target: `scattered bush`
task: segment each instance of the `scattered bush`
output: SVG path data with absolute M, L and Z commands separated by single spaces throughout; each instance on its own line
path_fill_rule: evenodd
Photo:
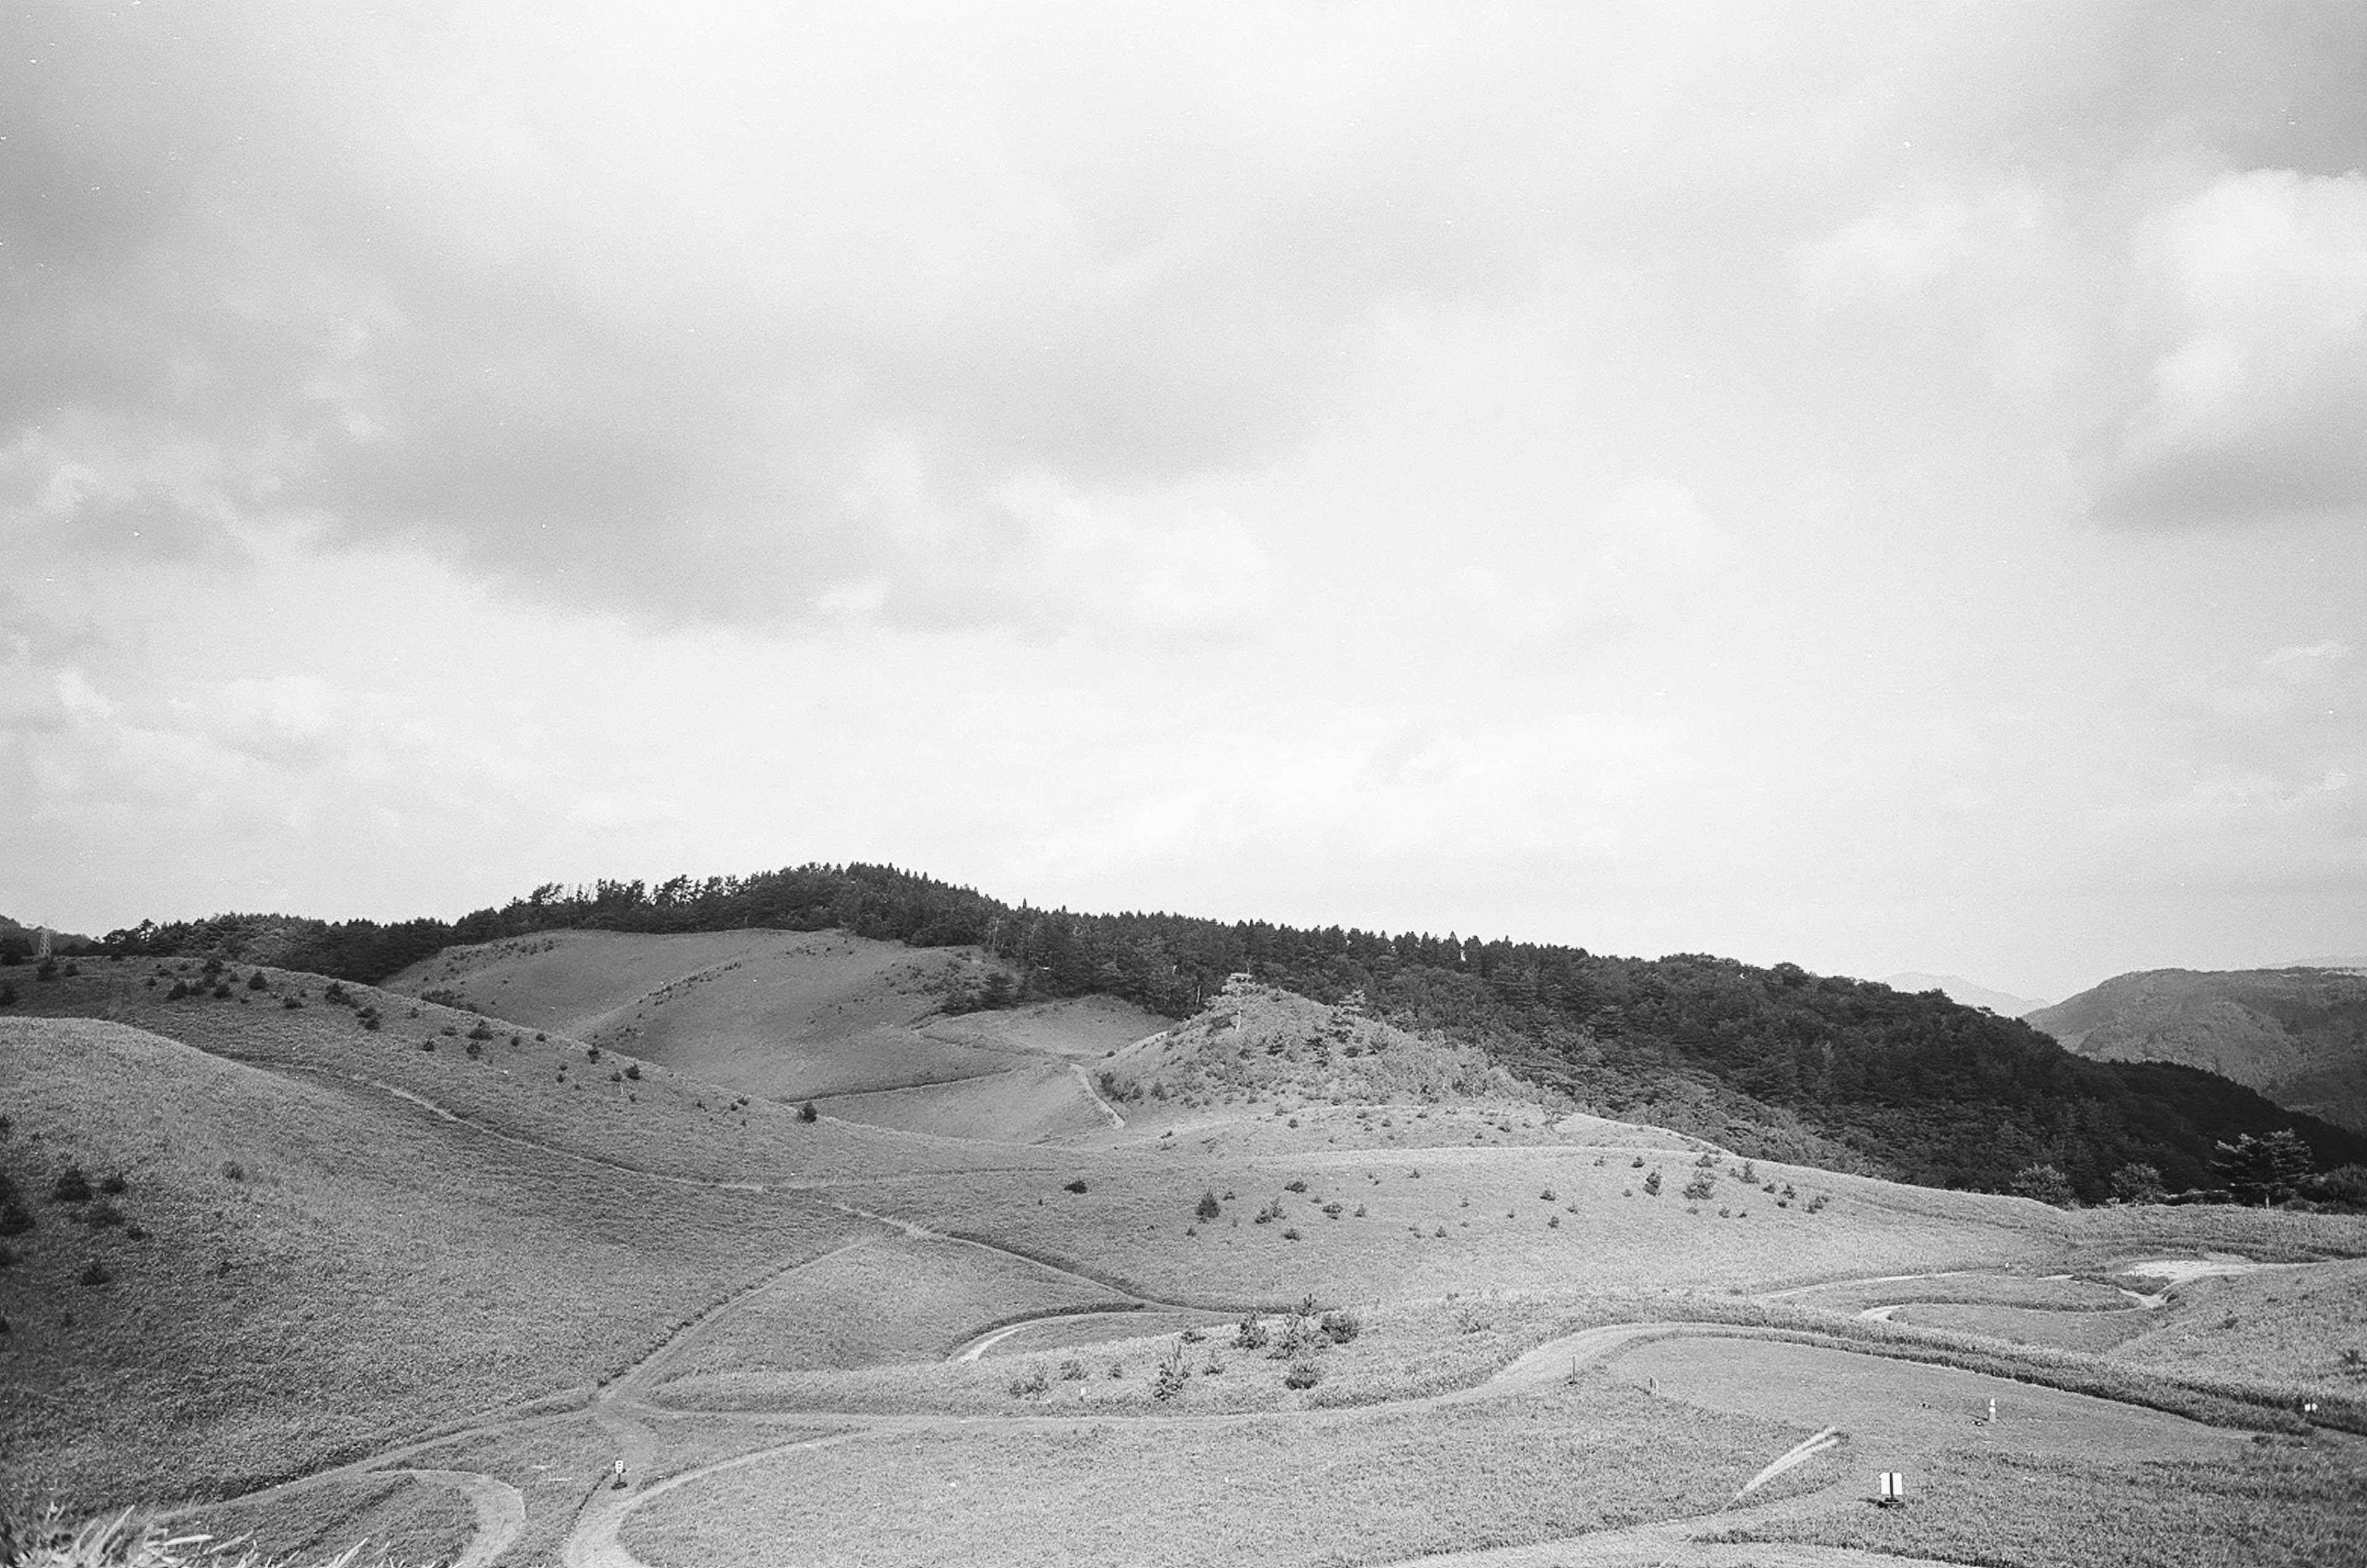
M 466 1053 L 470 1060 L 478 1060 L 482 1056 L 483 1046 L 478 1042 L 469 1042 L 466 1047 Z M 424 1048 L 430 1051 L 434 1050 L 434 1043 L 431 1039 L 424 1043 Z
M 1082 1359 L 1071 1358 L 1062 1361 L 1058 1374 L 1062 1382 L 1080 1382 L 1084 1380 L 1087 1374 Z
M 85 1224 L 95 1228 L 109 1228 L 124 1225 L 126 1217 L 120 1208 L 110 1200 L 102 1198 L 84 1211 L 83 1217 Z
M 1358 1337 L 1362 1326 L 1360 1315 L 1353 1309 L 1342 1308 L 1324 1313 L 1319 1321 L 1319 1328 L 1324 1337 L 1333 1344 L 1347 1344 Z
M 587 1062 L 597 1063 L 601 1058 L 601 1049 L 595 1045 L 586 1046 L 585 1055 Z
M 228 999 L 232 994 L 232 988 L 227 982 L 217 982 L 212 988 L 211 995 L 218 999 Z
M 628 1063 L 624 1070 L 624 1077 L 628 1079 L 637 1081 L 641 1077 L 641 1070 L 638 1062 Z
M 54 1180 L 51 1191 L 52 1200 L 60 1202 L 78 1203 L 89 1201 L 93 1195 L 93 1190 L 88 1179 L 78 1165 L 69 1165 Z
M 1010 1394 L 1014 1397 L 1025 1397 L 1041 1394 L 1048 1391 L 1049 1383 L 1042 1366 L 1030 1367 L 1026 1373 L 1014 1378 L 1008 1385 Z
M 798 1114 L 798 1121 L 810 1124 L 818 1119 L 818 1111 L 814 1102 L 809 1100 L 800 1106 Z
M 233 1182 L 241 1182 L 244 1180 L 247 1174 L 243 1165 L 235 1160 L 223 1161 L 220 1168 L 222 1176 L 227 1179 Z
M 34 1229 L 36 1223 L 31 1213 L 13 1196 L 0 1202 L 0 1236 L 19 1235 Z
M 12 1005 L 20 998 L 13 983 L 0 982 L 0 1006 Z
M 1281 1233 L 1282 1238 L 1287 1241 L 1295 1242 L 1302 1239 L 1300 1232 L 1295 1227 L 1285 1227 Z
M 1642 1183 L 1643 1190 L 1648 1195 L 1658 1196 L 1661 1187 L 1661 1172 L 1656 1168 L 1648 1173 Z
M 1221 1211 L 1220 1202 L 1211 1190 L 1206 1190 L 1195 1209 L 1195 1216 L 1201 1220 L 1213 1220 L 1220 1216 Z
M 1269 1340 L 1269 1333 L 1259 1315 L 1251 1313 L 1240 1321 L 1233 1342 L 1236 1348 L 1253 1350 L 1264 1348 Z
M 44 959 L 37 968 L 36 976 L 39 981 L 47 982 L 53 981 L 58 976 L 59 966 L 54 959 Z
M 1738 1179 L 1746 1183 L 1756 1184 L 1758 1179 L 1753 1163 L 1746 1158 L 1738 1167 Z
M 1302 1359 L 1292 1362 L 1285 1371 L 1283 1382 L 1286 1389 L 1303 1390 L 1314 1387 L 1320 1382 L 1321 1372 L 1317 1363 L 1310 1359 Z
M 1688 1181 L 1682 1191 L 1682 1196 L 1689 1201 L 1697 1201 L 1705 1200 L 1712 1196 L 1715 1189 L 1715 1177 L 1712 1171 L 1705 1169 L 1697 1169 Z
M 1308 1190 L 1308 1184 L 1304 1179 L 1296 1179 L 1285 1184 L 1285 1190 L 1295 1193 L 1305 1193 Z
M 91 1259 L 78 1278 L 78 1282 L 85 1287 L 98 1287 L 111 1282 L 112 1275 L 98 1259 Z
M 1542 1201 L 1549 1202 L 1556 1201 L 1557 1198 L 1555 1190 L 1548 1186 L 1541 1191 L 1540 1196 Z
M 259 968 L 251 975 L 246 983 L 247 988 L 255 991 L 264 991 L 268 989 L 269 983 L 266 973 Z
M 191 994 L 190 987 L 183 980 L 176 979 L 166 994 L 166 1000 L 176 1000 L 185 998 Z
M 1162 1358 L 1153 1373 L 1151 1392 L 1153 1398 L 1163 1403 L 1176 1399 L 1184 1393 L 1191 1371 L 1185 1361 L 1183 1343 L 1179 1339 Z
M 1696 1168 L 1704 1169 L 1714 1169 L 1719 1162 L 1714 1155 L 1705 1150 L 1699 1155 L 1694 1162 Z
M 99 1184 L 99 1191 L 109 1196 L 119 1196 L 128 1191 L 128 1180 L 120 1173 L 109 1173 Z
M 12 1267 L 20 1260 L 20 1256 L 12 1248 L 0 1243 L 0 1270 Z M 0 1325 L 5 1325 L 5 1318 L 0 1318 Z M 5 1332 L 5 1327 L 0 1327 L 0 1332 Z
M 480 1042 L 489 1041 L 494 1038 L 494 1032 L 484 1021 L 479 1021 L 469 1032 L 469 1038 Z M 448 1026 L 445 1032 L 452 1032 Z
M 292 994 L 283 996 L 281 1004 L 284 1010 L 300 1010 L 305 1005 L 303 999 L 299 996 Z
M 1088 1190 L 1088 1184 L 1082 1178 L 1077 1178 L 1063 1185 L 1063 1190 L 1073 1194 L 1082 1194 Z
M 1813 1214 L 1822 1210 L 1829 1201 L 1829 1195 L 1820 1192 L 1812 1196 L 1805 1206 L 1805 1212 Z

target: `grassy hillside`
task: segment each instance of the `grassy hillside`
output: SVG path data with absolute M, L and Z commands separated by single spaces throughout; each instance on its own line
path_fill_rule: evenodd
M 2031 1027 L 1926 993 L 1697 954 L 1628 959 L 1550 944 L 1207 920 L 1170 914 L 1082 915 L 1017 906 L 889 865 L 807 865 L 748 876 L 545 888 L 451 922 L 425 919 L 390 925 L 242 915 L 109 932 L 104 944 L 119 955 L 211 956 L 315 968 L 351 978 L 379 981 L 447 948 L 561 931 L 630 931 L 661 935 L 839 931 L 918 949 L 976 949 L 1002 964 L 940 970 L 948 1011 L 1102 993 L 1173 1019 L 1191 1015 L 1236 972 L 1331 1003 L 1361 995 L 1373 1015 L 1480 1047 L 1532 1084 L 1594 1112 L 1670 1127 L 1748 1152 L 1941 1184 L 2004 1191 L 2032 1164 L 2058 1167 L 2084 1200 L 2101 1201 L 2122 1165 L 2150 1163 L 2176 1188 L 2208 1185 L 2214 1145 L 2292 1122 L 2274 1103 L 2209 1074 L 2181 1077 L 2072 1056 Z M 816 1078 L 823 1063 L 786 1058 L 759 1003 L 703 997 L 736 1043 L 698 1066 L 755 1093 L 855 1092 L 894 1085 Z M 900 1083 L 960 1076 L 975 1064 L 880 1039 L 881 1061 Z M 2329 1167 L 2367 1160 L 2367 1136 L 2315 1121 L 2296 1124 Z M 663 1026 L 642 1006 L 614 1038 L 663 1055 L 697 1032 Z M 845 1018 L 849 1037 L 889 1019 Z
M 2029 1021 L 2082 1056 L 2109 1061 L 2172 1063 L 2203 1069 L 2251 1088 L 2279 1105 L 2358 1133 L 2367 1133 L 2367 975 L 2327 967 L 2230 972 L 2151 971 L 2119 976 L 2065 1001 L 2029 1015 Z
M 916 1034 L 911 1025 L 936 1010 L 982 964 L 974 953 L 919 951 L 833 932 L 733 931 L 647 937 L 567 931 L 447 951 L 390 979 L 389 990 L 445 1000 L 663 1064 L 752 1095 L 792 1100 L 955 1079 L 994 1071 L 1009 1064 L 979 1048 Z
M 644 1348 L 686 1314 L 781 1258 L 815 1252 L 870 1227 L 798 1197 L 697 1189 L 555 1157 L 446 1121 L 361 1084 L 263 1071 L 119 1024 L 87 1021 L 0 1019 L 1 1104 L 9 1124 L 0 1160 L 30 1226 L 5 1239 L 14 1261 L 1 1272 L 0 1433 L 11 1478 L 91 1504 L 242 1487 L 362 1450 L 394 1435 L 588 1384 Z

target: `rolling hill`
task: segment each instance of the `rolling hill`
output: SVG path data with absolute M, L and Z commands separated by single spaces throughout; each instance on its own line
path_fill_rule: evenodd
M 2367 1133 L 2367 975 L 2331 967 L 2225 972 L 2163 970 L 2124 974 L 2027 1019 L 2078 1055 L 2102 1061 L 2172 1063 L 2206 1070 L 2252 1089 L 2282 1107 L 2357 1133 Z
M 1978 1447 L 2118 1496 L 2110 1531 L 2066 1515 L 2090 1561 L 2136 1540 L 2321 1559 L 2365 1533 L 2351 1448 L 2268 1450 L 2208 1421 L 2299 1434 L 2295 1401 L 2367 1430 L 2342 1351 L 2367 1218 L 2217 1209 L 2065 1210 L 1739 1153 L 1662 1126 L 1579 1111 L 1478 1038 L 1237 976 L 1182 1021 L 1091 996 L 959 1012 L 994 959 L 827 931 L 499 937 L 378 986 L 199 957 L 85 960 L 0 1014 L 0 1209 L 23 1214 L 0 1274 L 0 1491 L 58 1490 L 78 1508 L 190 1499 L 172 1528 L 255 1532 L 263 1549 L 329 1555 L 361 1533 L 481 1568 L 734 1568 L 764 1562 L 1057 1562 L 1082 1539 L 1126 1562 L 1396 1562 L 1483 1545 L 1528 1546 L 1603 1562 L 1732 1562 L 1739 1532 L 1837 1529 L 1861 1512 L 1850 1480 L 1869 1462 L 1960 1473 L 1963 1411 L 1997 1397 L 2011 1417 Z M 2011 1494 L 1952 1504 L 1936 1489 L 1918 1528 L 1974 1532 L 1981 1559 L 2012 1564 L 2032 1510 Z M 2131 1260 L 2200 1256 L 2275 1262 L 2256 1282 L 2180 1284 L 2134 1305 Z M 1777 1453 L 1829 1424 L 1868 1447 L 1801 1465 L 1743 1507 L 1710 1512 Z M 2185 1471 L 2111 1471 L 2136 1459 L 2237 1476 L 2262 1502 L 2194 1520 Z M 797 1086 L 858 1083 L 804 1120 Z

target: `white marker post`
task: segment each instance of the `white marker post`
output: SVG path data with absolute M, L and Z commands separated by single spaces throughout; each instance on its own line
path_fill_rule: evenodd
M 1988 1401 L 1988 1425 L 1995 1426 L 1997 1419 L 1997 1401 L 1991 1397 Z
M 1878 1477 L 1878 1506 L 1888 1507 L 1902 1506 L 1905 1498 L 1903 1472 L 1881 1472 Z

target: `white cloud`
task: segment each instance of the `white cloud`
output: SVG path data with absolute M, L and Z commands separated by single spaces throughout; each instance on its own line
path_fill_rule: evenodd
M 2138 522 L 2244 522 L 2367 508 L 2367 175 L 2306 175 L 2287 170 L 2263 169 L 2220 176 L 2199 193 L 2157 214 L 2142 235 L 2140 262 L 2149 290 L 2143 301 L 2159 342 L 2114 460 L 2101 505 L 2110 513 Z

